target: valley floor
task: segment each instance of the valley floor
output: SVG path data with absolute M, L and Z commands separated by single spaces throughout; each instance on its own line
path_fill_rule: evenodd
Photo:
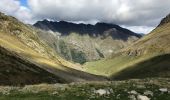
M 45 84 L 33 85 L 29 85 L 22 87 L 4 86 L 0 86 L 0 100 L 170 100 L 170 78 L 154 78 L 150 79 L 137 79 L 131 80 L 103 82 L 92 82 L 80 83 L 60 84 Z

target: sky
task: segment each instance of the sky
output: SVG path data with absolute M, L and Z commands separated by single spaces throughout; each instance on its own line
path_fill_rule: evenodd
M 21 5 L 27 7 L 28 7 L 27 0 L 20 0 Z
M 17 18 L 21 21 L 28 24 L 32 24 L 36 22 L 37 21 L 45 19 L 56 21 L 61 21 L 61 20 L 78 23 L 80 22 L 94 24 L 98 22 L 101 22 L 117 24 L 121 26 L 129 29 L 135 32 L 147 34 L 157 26 L 163 17 L 164 17 L 170 13 L 170 0 L 0 0 L 0 12 L 13 16 Z

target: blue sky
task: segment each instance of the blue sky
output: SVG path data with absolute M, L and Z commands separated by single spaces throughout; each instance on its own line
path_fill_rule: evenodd
M 24 6 L 28 7 L 27 2 L 27 0 L 20 0 L 22 6 Z

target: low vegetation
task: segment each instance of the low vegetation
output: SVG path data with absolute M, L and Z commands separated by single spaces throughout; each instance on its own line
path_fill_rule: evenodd
M 155 79 L 135 80 L 118 81 L 106 82 L 99 82 L 81 83 L 61 84 L 50 84 L 30 85 L 22 87 L 0 87 L 0 99 L 3 100 L 57 100 L 107 100 L 156 100 L 169 100 L 170 98 L 170 84 L 168 83 L 169 79 L 157 78 L 159 79 Z

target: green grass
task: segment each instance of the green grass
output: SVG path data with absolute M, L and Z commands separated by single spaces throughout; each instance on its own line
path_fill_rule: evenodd
M 94 74 L 108 76 L 108 77 L 113 74 L 115 74 L 120 71 L 128 67 L 129 66 L 134 64 L 138 62 L 144 60 L 142 59 L 147 59 L 149 56 L 138 57 L 136 56 L 137 57 L 133 56 L 120 55 L 116 56 L 110 59 L 105 59 L 93 62 L 89 62 L 83 65 L 83 66 L 87 72 L 94 73 Z
M 5 87 L 1 87 L 0 94 L 0 100 L 89 100 L 129 100 L 129 96 L 132 95 L 128 92 L 132 91 L 136 91 L 138 93 L 134 96 L 140 95 L 144 95 L 145 90 L 146 91 L 150 91 L 153 92 L 153 96 L 149 95 L 145 95 L 150 98 L 152 99 L 150 100 L 169 100 L 170 98 L 170 94 L 168 94 L 168 92 L 163 93 L 160 91 L 158 90 L 161 88 L 165 88 L 169 89 L 170 88 L 168 83 L 169 79 L 147 79 L 143 80 L 134 80 L 122 81 L 104 82 L 100 82 L 80 83 L 76 83 L 61 85 L 63 84 L 54 84 L 48 85 L 46 84 L 42 85 L 28 86 L 16 88 L 15 87 L 10 89 L 10 87 L 6 88 Z M 100 95 L 94 92 L 95 91 L 100 89 L 103 89 L 108 90 L 110 94 Z M 10 90 L 8 93 L 4 94 L 3 95 L 4 91 L 8 90 L 9 88 Z M 152 82 L 149 81 L 153 80 L 152 81 Z
M 140 56 L 127 56 L 123 55 L 119 56 L 115 56 L 114 58 L 110 59 L 105 59 L 94 62 L 89 62 L 87 63 L 83 66 L 87 72 L 95 74 L 100 75 L 106 76 L 112 79 L 123 79 L 138 78 L 155 77 L 170 77 L 170 58 L 169 54 L 162 55 L 154 54 L 156 56 L 150 55 L 152 54 L 148 55 Z
M 114 72 L 110 72 L 113 68 L 115 72 L 116 70 L 118 70 L 121 64 L 122 65 L 126 64 L 126 62 L 128 62 L 132 60 L 133 60 L 133 58 L 129 59 L 126 58 L 128 57 L 117 57 L 119 58 L 109 59 L 105 59 L 93 62 L 88 62 L 83 66 L 86 70 L 87 71 L 91 73 L 102 75 L 108 76 L 109 75 L 112 73 L 114 73 Z
M 153 57 L 148 60 L 145 60 L 131 66 L 119 72 L 115 75 L 114 73 L 113 78 L 122 79 L 138 78 L 154 77 L 170 77 L 170 54 L 163 54 L 165 55 L 161 55 Z

